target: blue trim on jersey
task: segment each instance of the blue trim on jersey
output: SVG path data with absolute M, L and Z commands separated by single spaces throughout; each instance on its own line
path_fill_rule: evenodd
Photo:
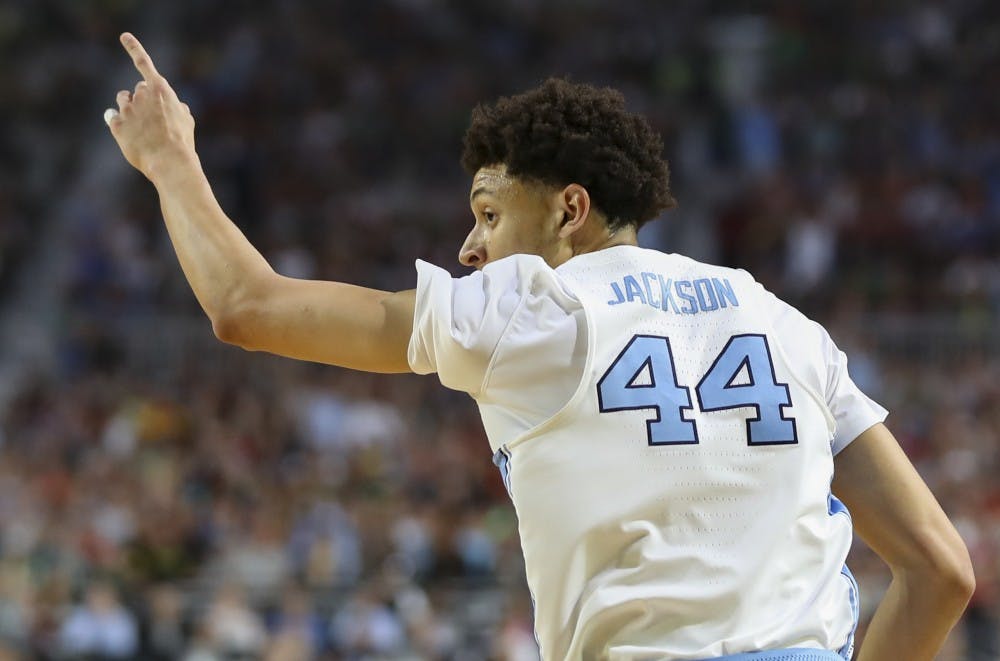
M 850 520 L 850 513 L 845 504 L 830 492 L 828 495 L 828 512 L 831 516 L 842 513 L 847 515 Z
M 827 650 L 804 648 L 788 648 L 784 649 L 743 653 L 700 660 L 703 661 L 843 661 L 842 657 L 837 653 Z
M 856 580 L 845 563 L 841 571 L 842 575 L 847 579 L 849 590 L 848 596 L 854 620 L 850 633 L 844 646 L 837 651 L 840 657 L 848 661 L 852 658 L 854 649 L 854 640 L 860 616 L 860 590 Z M 830 492 L 828 496 L 828 511 L 831 517 L 842 513 L 852 522 L 850 513 L 846 505 Z
M 501 474 L 502 480 L 509 496 L 511 495 L 511 485 L 510 478 L 511 466 L 509 450 L 506 449 L 506 446 L 502 446 L 493 454 L 493 462 L 498 468 Z
M 851 606 L 854 622 L 846 643 L 838 652 L 842 658 L 848 661 L 852 658 L 854 650 L 854 639 L 860 616 L 860 591 L 856 580 L 846 564 L 846 562 L 840 573 L 848 580 L 849 586 L 849 601 Z

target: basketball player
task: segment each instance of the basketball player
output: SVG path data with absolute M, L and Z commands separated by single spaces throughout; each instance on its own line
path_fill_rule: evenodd
M 474 112 L 462 162 L 473 176 L 470 199 L 475 221 L 459 257 L 476 272 L 455 280 L 440 268 L 417 261 L 417 289 L 390 294 L 342 283 L 294 280 L 276 274 L 219 207 L 198 162 L 191 117 L 133 35 L 121 37 L 143 79 L 105 118 L 126 159 L 154 183 L 181 266 L 220 339 L 244 347 L 363 371 L 437 373 L 443 385 L 469 393 L 477 401 L 497 464 L 516 508 L 540 650 L 545 659 L 743 659 L 830 660 L 851 658 L 859 608 L 857 585 L 844 564 L 854 529 L 892 568 L 892 582 L 872 620 L 858 659 L 932 659 L 965 607 L 975 583 L 968 554 L 960 538 L 883 423 L 886 411 L 859 391 L 848 375 L 845 358 L 822 328 L 763 289 L 749 274 L 637 247 L 636 229 L 672 203 L 661 142 L 642 118 L 628 114 L 618 93 L 556 80 Z

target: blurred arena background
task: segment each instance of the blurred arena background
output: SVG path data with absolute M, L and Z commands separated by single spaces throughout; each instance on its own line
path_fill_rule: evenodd
M 552 73 L 616 87 L 663 132 L 680 206 L 643 232 L 644 244 L 747 270 L 824 325 L 850 356 L 854 380 L 892 412 L 888 423 L 958 526 L 973 554 L 979 590 L 942 659 L 997 660 L 1000 505 L 1000 8 L 995 0 L 782 2 L 464 0 L 191 2 L 5 0 L 0 12 L 0 659 L 535 659 L 530 614 L 514 519 L 471 401 L 428 378 L 370 376 L 247 353 L 216 342 L 172 255 L 151 185 L 125 165 L 100 116 L 137 78 L 116 39 L 122 29 L 135 31 L 195 114 L 200 155 L 222 204 L 276 268 L 288 276 L 340 279 L 391 290 L 413 287 L 415 257 L 452 268 L 470 222 L 467 179 L 457 164 L 461 137 L 473 104 L 527 88 Z M 872 553 L 858 543 L 849 561 L 862 586 L 863 617 L 869 617 L 889 577 Z

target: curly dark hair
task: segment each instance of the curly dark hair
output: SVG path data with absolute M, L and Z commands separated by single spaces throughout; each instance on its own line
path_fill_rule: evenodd
M 471 123 L 465 135 L 461 164 L 470 175 L 486 166 L 504 164 L 511 175 L 557 186 L 577 183 L 586 188 L 594 206 L 603 213 L 611 229 L 632 225 L 637 228 L 675 204 L 669 188 L 669 166 L 661 156 L 663 147 L 661 138 L 641 116 L 627 112 L 622 94 L 614 89 L 574 83 L 558 78 L 549 78 L 539 87 L 511 97 L 502 97 L 493 105 L 480 104 L 473 110 Z

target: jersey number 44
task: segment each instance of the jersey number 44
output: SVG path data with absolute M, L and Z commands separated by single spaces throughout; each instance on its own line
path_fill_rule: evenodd
M 696 420 L 685 419 L 683 411 L 693 410 L 690 388 L 678 383 L 672 348 L 668 338 L 654 335 L 634 335 L 597 383 L 599 408 L 602 413 L 651 409 L 653 413 L 647 420 L 647 441 L 651 445 L 697 444 L 699 440 Z M 742 334 L 732 336 L 694 389 L 699 408 L 703 413 L 750 407 L 755 411 L 747 413 L 746 428 L 748 445 L 785 445 L 798 443 L 794 417 L 783 415 L 782 408 L 792 406 L 788 384 L 777 382 L 771 353 L 766 336 L 759 334 Z

